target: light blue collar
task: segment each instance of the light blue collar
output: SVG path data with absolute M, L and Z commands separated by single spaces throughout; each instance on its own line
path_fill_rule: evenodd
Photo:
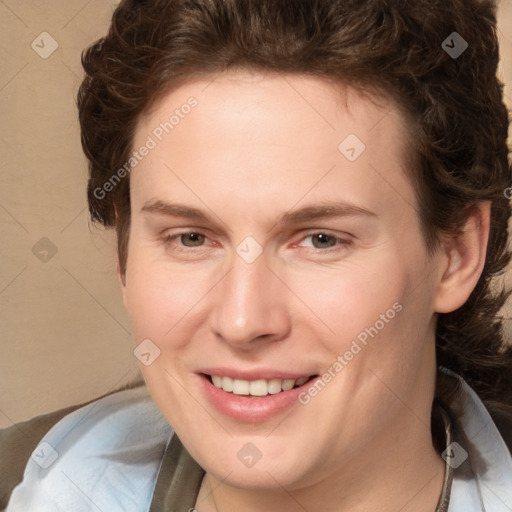
M 443 372 L 457 379 L 461 384 L 461 392 L 457 399 L 456 404 L 462 412 L 462 416 L 458 421 L 468 441 L 464 446 L 454 446 L 448 454 L 453 456 L 453 467 L 458 466 L 454 471 L 454 475 L 448 512 L 512 512 L 512 457 L 494 422 L 481 400 L 472 389 L 460 376 L 445 368 L 440 368 Z M 471 475 L 467 480 L 467 473 Z M 467 457 L 467 461 L 462 460 Z

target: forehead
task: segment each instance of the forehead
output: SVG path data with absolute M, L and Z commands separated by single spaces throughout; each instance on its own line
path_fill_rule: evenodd
M 342 130 L 348 128 L 358 132 L 364 138 L 365 132 L 374 131 L 374 137 L 392 130 L 391 136 L 395 138 L 398 145 L 407 132 L 404 128 L 405 121 L 392 101 L 381 94 L 371 93 L 343 83 L 310 76 L 252 72 L 247 70 L 238 70 L 183 83 L 162 96 L 140 120 L 136 131 L 138 136 L 147 134 L 185 107 L 190 98 L 194 98 L 200 108 L 194 109 L 192 119 L 187 124 L 194 123 L 194 117 L 204 130 L 229 125 L 241 135 L 236 138 L 250 144 L 247 135 L 255 136 L 255 129 L 259 128 L 259 134 L 265 141 L 265 136 L 283 140 L 307 132 L 311 135 L 316 131 L 328 131 L 337 132 L 336 139 Z M 281 133 L 273 129 L 276 123 L 286 124 L 287 130 Z M 380 130 L 373 131 L 385 116 L 388 120 Z M 181 123 L 175 118 L 171 132 Z M 223 134 L 215 129 L 215 136 L 219 137 Z M 273 125 L 267 124 L 270 120 L 274 121 Z M 251 124 L 245 124 L 250 119 Z
M 309 197 L 330 195 L 335 189 L 354 202 L 364 196 L 378 209 L 389 207 L 389 199 L 413 204 L 413 192 L 405 171 L 407 164 L 407 128 L 404 118 L 390 100 L 369 97 L 352 87 L 306 76 L 229 72 L 221 75 L 184 84 L 163 96 L 139 122 L 135 134 L 134 149 L 141 147 L 151 138 L 152 149 L 131 174 L 135 202 L 152 199 L 160 192 L 172 195 L 172 190 L 185 185 L 191 200 L 197 203 L 197 197 L 220 196 L 235 188 L 242 205 L 256 196 L 278 197 L 280 206 L 289 208 L 307 194 Z

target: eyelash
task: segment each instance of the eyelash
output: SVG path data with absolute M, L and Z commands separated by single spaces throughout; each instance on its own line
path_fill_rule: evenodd
M 334 246 L 326 249 L 308 248 L 313 250 L 316 252 L 327 253 L 334 252 L 352 245 L 352 241 L 347 239 L 341 238 L 327 231 L 313 231 L 301 238 L 301 242 L 310 237 L 317 235 L 325 235 L 334 239 L 338 243 Z M 171 235 L 170 234 L 163 237 L 163 241 L 165 245 L 171 245 L 171 243 L 182 236 L 193 234 L 202 236 L 208 238 L 205 234 L 198 231 L 186 231 Z M 187 251 L 191 249 L 197 248 L 202 249 L 204 246 L 189 247 L 181 245 L 179 251 Z

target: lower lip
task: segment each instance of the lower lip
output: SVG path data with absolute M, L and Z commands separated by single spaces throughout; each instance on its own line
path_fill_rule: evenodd
M 275 394 L 270 394 L 263 397 L 253 397 L 241 396 L 226 392 L 212 384 L 208 376 L 200 375 L 202 386 L 207 397 L 218 411 L 227 416 L 240 422 L 252 423 L 261 422 L 276 416 L 299 404 L 298 398 L 300 394 L 313 384 L 316 379 L 311 379 L 301 386 Z

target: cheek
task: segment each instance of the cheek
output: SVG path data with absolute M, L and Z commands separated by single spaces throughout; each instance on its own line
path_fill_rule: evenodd
M 370 281 L 366 281 L 364 287 L 354 293 L 352 299 L 346 302 L 345 322 L 340 318 L 338 324 L 340 332 L 345 334 L 339 348 L 350 362 L 351 368 L 347 368 L 354 379 L 354 383 L 359 384 L 365 375 L 369 375 L 373 372 L 395 389 L 402 389 L 405 397 L 409 391 L 407 385 L 420 370 L 424 356 L 430 349 L 426 346 L 433 340 L 429 338 L 432 314 L 432 288 L 429 281 L 425 279 L 425 270 L 422 262 L 418 259 L 418 265 L 407 265 L 407 261 L 400 261 L 397 257 L 391 265 L 383 265 Z M 375 394 L 381 385 L 377 378 Z
M 303 285 L 302 293 L 307 293 L 308 305 L 329 328 L 330 335 L 323 339 L 324 347 L 334 363 L 338 355 L 345 356 L 342 365 L 350 364 L 354 372 L 354 377 L 364 375 L 364 368 L 381 368 L 393 379 L 393 372 L 407 361 L 416 366 L 422 353 L 422 345 L 430 325 L 432 290 L 428 280 L 425 260 L 418 253 L 412 261 L 397 252 L 390 252 L 372 263 L 334 273 L 330 276 L 318 274 L 314 287 Z
M 161 340 L 174 338 L 170 336 L 171 330 L 181 327 L 180 323 L 201 299 L 206 292 L 204 279 L 200 280 L 192 273 L 184 274 L 183 272 L 167 271 L 157 264 L 153 264 L 147 260 L 139 259 L 135 256 L 128 265 L 126 291 L 126 306 L 137 337 L 144 336 Z
M 308 279 L 296 274 L 294 278 L 298 295 L 306 298 L 306 304 L 311 311 L 328 326 L 331 333 L 339 342 L 339 349 L 370 327 L 378 322 L 378 328 L 382 325 L 381 314 L 387 319 L 393 320 L 399 307 L 395 305 L 406 295 L 409 280 L 406 274 L 397 270 L 401 268 L 395 264 L 388 264 L 385 259 L 363 265 L 352 265 L 327 272 L 323 270 L 318 271 Z M 389 261 L 396 261 L 390 257 Z

